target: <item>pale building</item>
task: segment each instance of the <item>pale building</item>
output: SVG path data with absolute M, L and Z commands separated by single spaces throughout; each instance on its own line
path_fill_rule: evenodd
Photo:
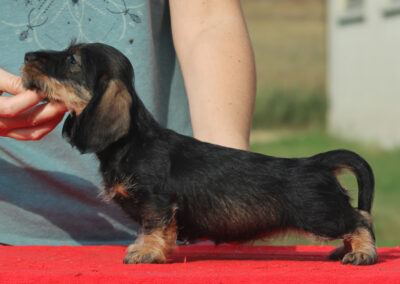
M 377 143 L 386 148 L 400 147 L 400 0 L 328 0 L 328 92 L 329 102 L 328 127 L 331 132 L 345 138 L 368 142 Z

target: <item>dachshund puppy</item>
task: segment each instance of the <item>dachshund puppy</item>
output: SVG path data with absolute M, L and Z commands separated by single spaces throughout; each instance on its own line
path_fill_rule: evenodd
M 71 111 L 63 127 L 63 136 L 82 153 L 95 153 L 99 160 L 105 187 L 105 194 L 119 204 L 131 218 L 142 226 L 141 235 L 128 248 L 124 263 L 163 263 L 173 249 L 177 239 L 187 243 L 193 243 L 200 239 L 209 239 L 216 243 L 229 242 L 243 242 L 278 232 L 293 230 L 305 232 L 324 239 L 344 239 L 344 245 L 333 252 L 329 258 L 340 260 L 343 264 L 366 265 L 377 263 L 377 255 L 371 213 L 374 187 L 373 173 L 367 162 L 357 154 L 342 149 L 319 154 L 308 158 L 279 158 L 205 143 L 161 127 L 147 110 L 137 95 L 133 85 L 133 69 L 128 59 L 114 48 L 103 44 L 73 44 L 64 51 L 42 51 L 27 53 L 21 70 L 24 87 L 39 90 L 51 101 L 62 102 Z M 335 174 L 341 168 L 350 169 L 357 177 L 359 192 L 357 209 L 351 206 L 347 192 L 340 184 Z

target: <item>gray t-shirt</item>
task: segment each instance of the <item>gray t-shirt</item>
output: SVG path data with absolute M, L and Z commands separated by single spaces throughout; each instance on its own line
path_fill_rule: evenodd
M 78 42 L 101 42 L 114 46 L 125 54 L 131 61 L 135 70 L 135 86 L 139 95 L 150 111 L 161 124 L 180 133 L 190 135 L 191 131 L 187 99 L 181 73 L 173 47 L 168 6 L 168 2 L 160 0 L 14 0 L 1 2 L 0 25 L 0 67 L 14 74 L 19 74 L 25 52 L 45 49 L 64 50 L 75 37 Z M 0 243 L 19 245 L 125 244 L 133 241 L 137 226 L 116 205 L 102 201 L 98 196 L 101 188 L 101 177 L 98 171 L 98 161 L 94 155 L 81 155 L 61 138 L 62 122 L 54 131 L 40 141 L 18 141 L 8 138 L 0 137 Z

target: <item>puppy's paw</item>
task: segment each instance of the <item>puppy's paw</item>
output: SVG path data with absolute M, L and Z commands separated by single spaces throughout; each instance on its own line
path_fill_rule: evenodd
M 126 264 L 152 263 L 164 263 L 166 262 L 166 258 L 162 250 L 158 248 L 148 246 L 144 244 L 143 245 L 133 244 L 128 247 L 126 256 L 125 257 L 123 263 Z
M 375 254 L 369 254 L 361 252 L 350 252 L 346 254 L 345 254 L 341 262 L 343 263 L 341 264 L 363 265 L 368 265 L 375 264 L 377 261 L 377 255 Z

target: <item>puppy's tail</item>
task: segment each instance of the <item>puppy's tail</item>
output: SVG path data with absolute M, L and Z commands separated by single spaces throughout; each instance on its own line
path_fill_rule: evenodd
M 358 209 L 366 211 L 369 213 L 371 212 L 372 203 L 374 195 L 374 176 L 372 170 L 370 166 L 362 157 L 355 153 L 347 150 L 335 150 L 319 154 L 313 157 L 315 159 L 335 172 L 343 168 L 348 169 L 354 173 L 356 177 L 358 185 L 359 192 L 358 193 Z

